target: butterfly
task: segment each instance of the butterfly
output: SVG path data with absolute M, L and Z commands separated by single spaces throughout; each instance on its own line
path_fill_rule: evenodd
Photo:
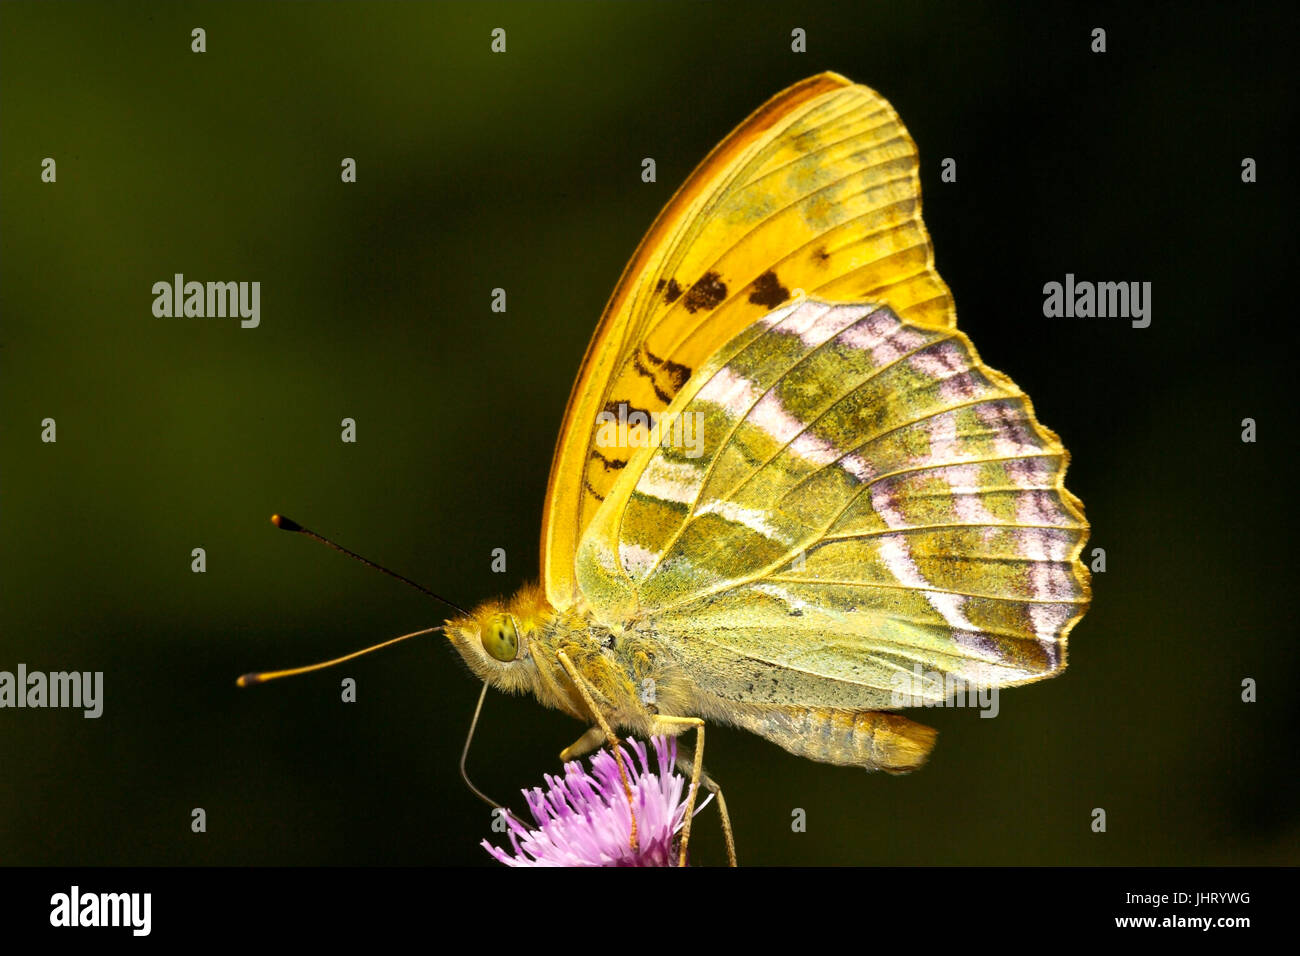
M 626 266 L 591 341 L 569 400 L 552 464 L 541 536 L 542 583 L 448 621 L 444 632 L 478 677 L 500 690 L 529 694 L 592 725 L 562 757 L 579 756 L 623 732 L 648 736 L 697 730 L 692 776 L 698 785 L 705 723 L 739 726 L 810 760 L 901 773 L 920 767 L 935 744 L 935 731 L 894 712 L 900 676 L 929 671 L 996 688 L 1055 676 L 1065 668 L 1067 636 L 1090 602 L 1088 571 L 1079 558 L 1088 530 L 1080 501 L 1062 486 L 1069 454 L 1010 379 L 985 365 L 956 323 L 952 296 L 937 271 L 921 211 L 917 148 L 891 105 L 878 92 L 827 72 L 793 85 L 763 105 L 715 148 L 668 203 Z M 941 688 L 912 684 L 913 700 L 942 698 Z
M 825 72 L 793 85 L 764 104 L 714 149 L 663 209 L 629 262 L 594 333 L 569 400 L 553 459 L 541 534 L 542 581 L 447 620 L 441 631 L 486 686 L 529 695 L 590 725 L 560 757 L 567 760 L 632 735 L 696 734 L 681 851 L 684 864 L 695 796 L 702 785 L 717 796 L 730 862 L 735 863 L 734 841 L 721 790 L 701 767 L 708 723 L 741 727 L 809 760 L 901 774 L 923 765 L 937 732 L 893 710 L 945 698 L 953 682 L 999 688 L 1052 677 L 1065 669 L 1067 637 L 1091 600 L 1088 571 L 1079 558 L 1089 530 L 1079 500 L 1062 486 L 1069 455 L 1011 379 L 985 365 L 957 325 L 952 296 L 937 271 L 921 211 L 917 148 L 892 107 L 878 92 Z M 943 680 L 915 681 L 922 670 Z

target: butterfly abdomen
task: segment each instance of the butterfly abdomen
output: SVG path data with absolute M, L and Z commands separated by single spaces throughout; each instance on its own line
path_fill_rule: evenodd
M 729 704 L 719 718 L 772 741 L 795 755 L 825 763 L 898 773 L 910 772 L 923 765 L 936 742 L 937 731 L 900 715 L 876 711 L 856 711 L 830 708 Z

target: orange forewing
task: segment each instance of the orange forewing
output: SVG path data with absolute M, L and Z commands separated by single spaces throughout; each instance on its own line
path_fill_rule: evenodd
M 599 414 L 661 413 L 698 367 L 737 333 L 800 291 L 828 301 L 869 301 L 887 304 L 910 323 L 949 328 L 956 322 L 949 291 L 933 267 L 932 247 L 922 221 L 916 147 L 889 103 L 872 90 L 829 72 L 799 82 L 768 101 L 717 146 L 672 198 L 644 238 L 617 285 L 589 345 L 568 404 L 553 460 L 542 527 L 542 566 L 547 597 L 555 608 L 568 608 L 579 598 L 573 566 L 578 541 L 635 448 L 595 446 Z

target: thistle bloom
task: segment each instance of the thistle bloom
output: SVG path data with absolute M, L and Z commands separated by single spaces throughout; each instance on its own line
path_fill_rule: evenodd
M 631 819 L 628 800 L 613 752 L 604 748 L 591 758 L 591 772 L 584 770 L 580 760 L 565 763 L 562 776 L 545 775 L 546 789 L 536 788 L 522 791 L 537 828 L 530 829 L 509 814 L 505 814 L 513 855 L 485 840 L 481 844 L 497 860 L 509 866 L 671 866 L 677 864 L 676 835 L 684 823 L 687 780 L 675 772 L 676 742 L 674 737 L 658 736 L 653 739 L 658 767 L 657 773 L 650 769 L 646 745 L 641 741 L 629 740 L 636 757 L 635 763 L 620 745 L 635 808 L 638 848 L 630 847 Z

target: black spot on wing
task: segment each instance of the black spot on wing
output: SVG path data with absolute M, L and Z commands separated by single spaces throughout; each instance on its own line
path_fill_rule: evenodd
M 682 295 L 682 289 L 675 279 L 670 278 L 665 285 L 664 280 L 659 280 L 656 286 L 656 292 L 663 290 L 665 301 L 669 303 L 675 302 Z
M 602 410 L 632 424 L 632 427 L 638 427 L 640 423 L 632 423 L 632 418 L 636 415 L 644 416 L 645 422 L 649 423 L 652 419 L 654 414 L 650 410 L 637 407 L 625 401 L 619 401 L 609 400 Z
M 627 463 L 627 459 L 609 458 L 594 449 L 591 453 L 591 458 L 599 461 L 604 467 L 606 471 L 616 470 L 620 470 L 625 467 Z
M 634 353 L 632 359 L 633 368 L 637 373 L 650 380 L 653 389 L 658 399 L 666 405 L 671 402 L 672 395 L 661 388 L 652 371 L 646 367 L 638 353 Z
M 689 367 L 657 356 L 652 353 L 643 344 L 642 349 L 648 361 L 659 367 L 671 382 L 674 394 L 682 388 L 690 378 L 692 371 Z
M 830 260 L 830 255 L 824 247 L 818 247 L 813 253 L 813 257 L 818 263 L 818 264 L 823 266 Z
M 753 284 L 753 289 L 748 298 L 751 303 L 770 308 L 774 308 L 789 299 L 789 291 L 780 282 L 774 271 L 769 270 L 760 276 Z
M 682 302 L 689 312 L 693 313 L 701 309 L 712 309 L 724 301 L 727 295 L 727 286 L 722 282 L 718 273 L 714 271 L 709 271 L 693 284 Z
M 589 481 L 584 478 L 584 486 L 586 491 L 599 501 L 604 502 L 605 497 L 596 491 Z

